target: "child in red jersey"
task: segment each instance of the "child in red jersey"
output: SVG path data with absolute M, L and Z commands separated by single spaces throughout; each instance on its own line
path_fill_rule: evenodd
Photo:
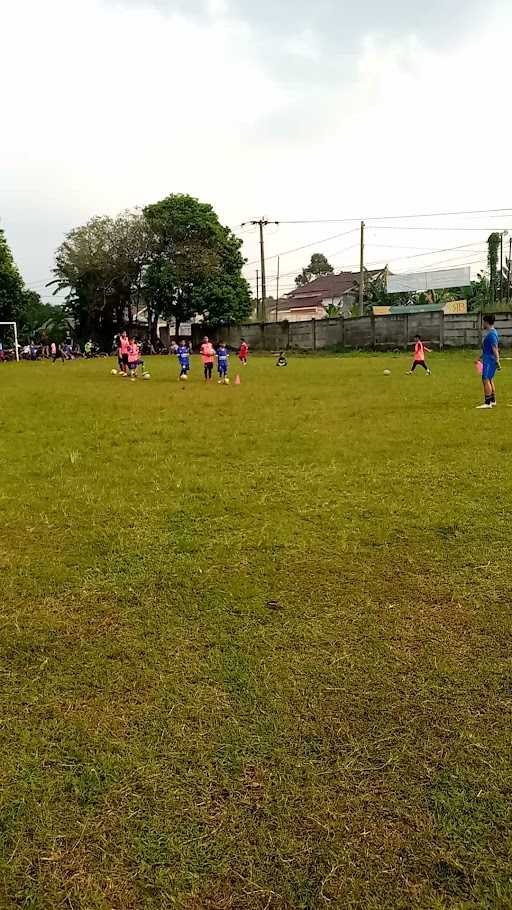
M 247 343 L 246 343 L 245 339 L 241 338 L 241 344 L 239 354 L 239 358 L 242 364 L 245 366 L 247 365 L 248 359 L 249 348 Z

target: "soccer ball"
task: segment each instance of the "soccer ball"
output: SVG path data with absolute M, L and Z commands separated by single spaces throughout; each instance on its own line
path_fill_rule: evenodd
M 225 380 L 225 384 L 229 384 L 230 382 L 230 381 L 229 377 L 226 377 Z
M 147 380 L 151 379 L 151 375 L 148 373 L 144 373 L 143 375 L 143 379 L 146 380 Z
M 385 369 L 387 370 L 384 370 L 384 375 L 388 376 L 391 375 L 391 371 L 389 369 Z
M 117 375 L 117 371 L 118 372 L 116 369 L 112 369 L 111 371 L 111 375 Z
M 188 379 L 188 375 L 186 374 L 184 374 L 180 376 L 180 380 L 183 381 L 187 381 Z

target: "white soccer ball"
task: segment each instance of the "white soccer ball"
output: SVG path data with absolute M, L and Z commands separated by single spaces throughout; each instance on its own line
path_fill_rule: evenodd
M 188 375 L 186 374 L 184 374 L 180 376 L 180 380 L 183 381 L 188 381 Z
M 230 381 L 229 377 L 226 377 L 225 380 L 225 384 L 229 384 L 230 382 Z
M 111 371 L 111 375 L 117 375 L 117 371 L 118 372 L 116 369 L 112 369 Z
M 391 375 L 391 371 L 389 369 L 385 369 L 387 370 L 384 370 L 384 375 L 388 376 Z
M 149 380 L 151 379 L 151 375 L 148 373 L 144 373 L 143 375 L 143 379 L 145 380 Z

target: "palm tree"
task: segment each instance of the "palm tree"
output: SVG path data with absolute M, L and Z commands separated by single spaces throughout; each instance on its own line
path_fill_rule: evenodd
M 62 305 L 57 305 L 52 307 L 53 312 L 50 315 L 40 327 L 40 331 L 44 333 L 47 337 L 51 337 L 56 340 L 60 340 L 66 336 L 71 334 L 74 328 L 71 320 Z

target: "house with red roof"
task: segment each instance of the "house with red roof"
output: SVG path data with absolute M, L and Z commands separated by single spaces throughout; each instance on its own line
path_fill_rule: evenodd
M 359 272 L 344 272 L 329 274 L 320 277 L 303 286 L 298 287 L 289 293 L 278 305 L 278 320 L 294 322 L 326 318 L 326 308 L 332 305 L 337 307 L 340 315 L 348 316 L 357 302 L 359 294 Z M 387 267 L 383 269 L 365 272 L 365 284 L 367 285 L 386 277 Z M 275 313 L 270 305 L 269 312 L 269 318 L 275 321 Z

